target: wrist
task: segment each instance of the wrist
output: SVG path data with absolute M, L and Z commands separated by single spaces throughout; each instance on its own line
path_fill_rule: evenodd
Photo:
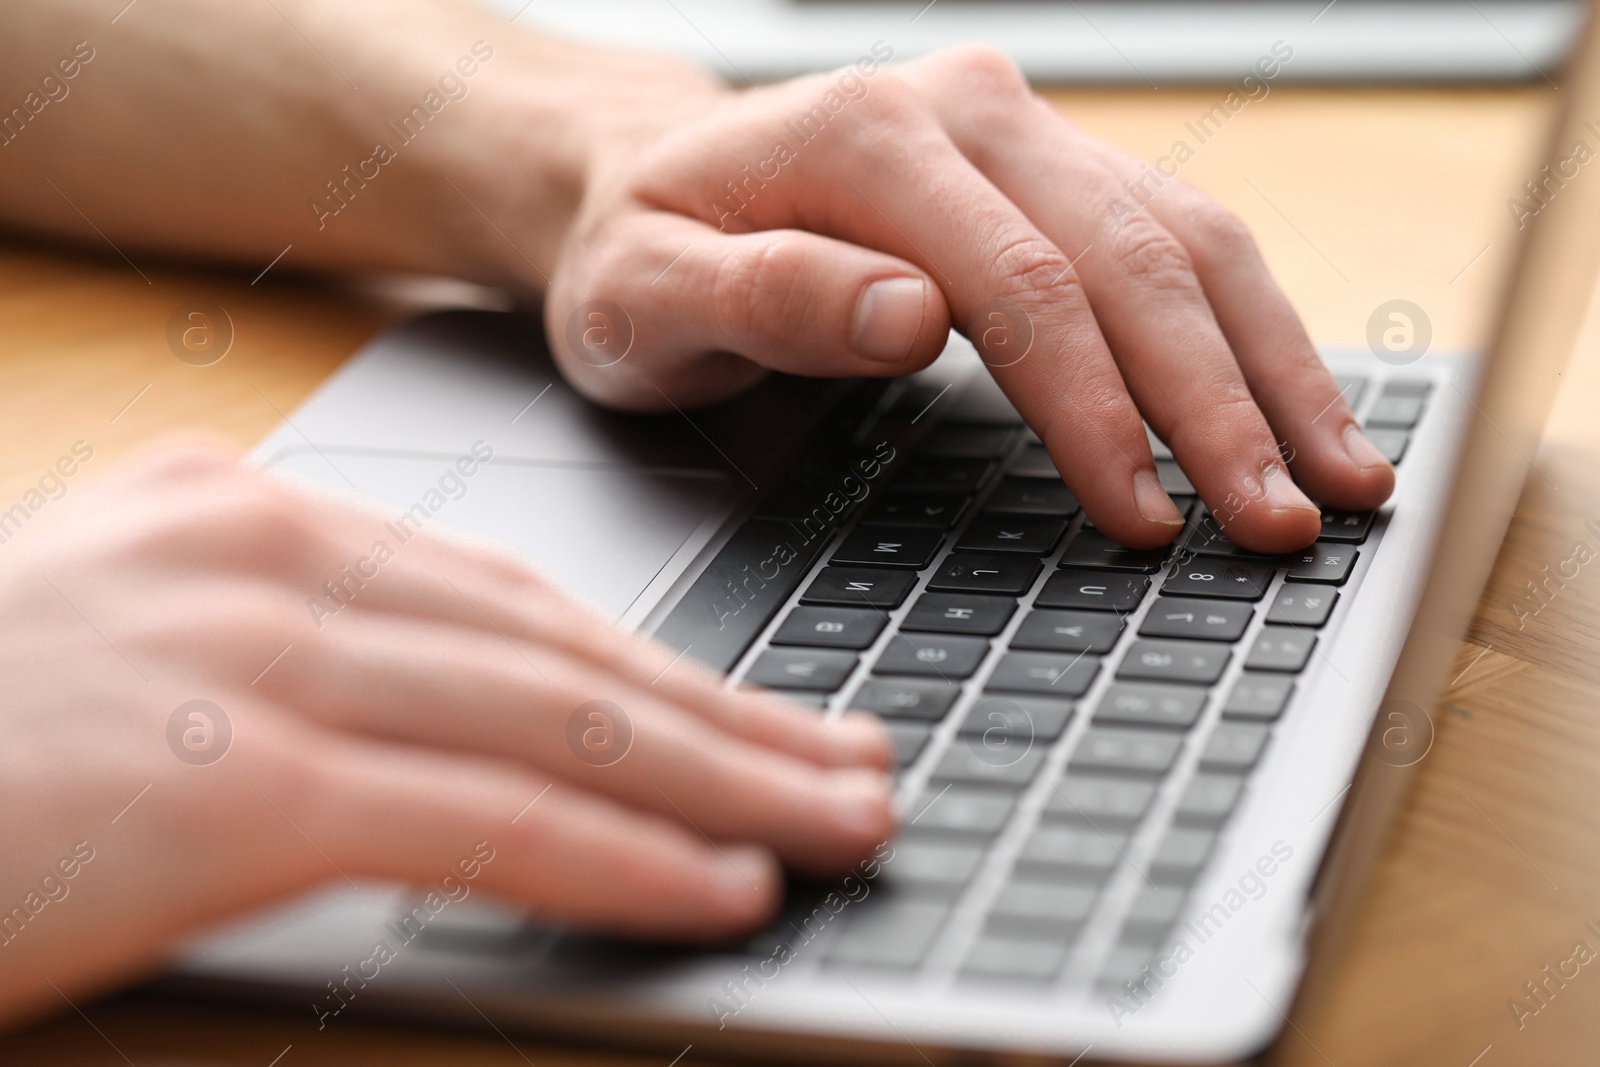
M 495 82 L 485 82 L 484 106 L 474 112 L 472 145 L 455 159 L 448 175 L 459 191 L 441 182 L 441 186 L 466 212 L 458 216 L 460 275 L 528 292 L 543 292 L 580 220 L 644 146 L 669 129 L 707 110 L 728 88 L 703 68 L 671 56 L 603 50 L 528 34 L 507 35 L 503 47 L 497 44 Z

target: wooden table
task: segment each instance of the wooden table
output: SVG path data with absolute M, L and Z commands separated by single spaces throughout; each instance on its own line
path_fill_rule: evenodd
M 1592 328 L 1571 370 L 1538 463 L 1549 480 L 1531 479 L 1461 658 L 1461 671 L 1435 716 L 1439 733 L 1404 807 L 1340 970 L 1317 1004 L 1301 1004 L 1274 1061 L 1298 1065 L 1478 1065 L 1594 1063 L 1600 1030 L 1600 965 L 1585 967 L 1520 1029 L 1507 1003 L 1582 940 L 1599 952 L 1600 942 L 1582 927 L 1600 911 L 1600 567 L 1588 567 L 1520 631 L 1511 608 L 1526 582 L 1598 535 L 1582 524 L 1600 514 L 1600 361 L 1592 357 L 1600 337 Z M 1371 309 L 1396 296 L 1416 301 L 1432 317 L 1437 348 L 1482 344 L 1515 229 L 1504 201 L 1518 189 L 1540 144 L 1551 97 L 1539 88 L 1332 91 L 1281 87 L 1233 117 L 1181 173 L 1244 216 L 1319 342 L 1361 346 Z M 13 495 L 80 437 L 96 447 L 95 470 L 160 433 L 197 426 L 248 447 L 377 329 L 428 299 L 377 294 L 372 287 L 186 271 L 137 259 L 148 282 L 117 257 L 93 258 L 15 244 L 0 247 L 1 492 Z M 295 1017 L 125 996 L 86 1007 L 87 1019 L 67 1013 L 0 1042 L 0 1062 L 266 1066 L 292 1042 L 281 1067 L 342 1064 L 661 1064 L 656 1057 L 621 1056 L 488 1036 L 347 1026 L 318 1036 Z M 1055 97 L 1086 128 L 1147 157 L 1159 156 L 1222 96 L 1218 90 L 1072 91 Z M 175 360 L 164 339 L 168 316 L 183 301 L 199 296 L 224 304 L 237 327 L 233 350 L 217 365 L 198 369 Z

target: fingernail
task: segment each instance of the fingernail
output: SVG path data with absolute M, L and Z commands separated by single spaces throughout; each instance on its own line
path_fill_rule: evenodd
M 1262 482 L 1263 486 L 1262 498 L 1269 508 L 1276 510 L 1287 509 L 1302 509 L 1318 513 L 1320 522 L 1320 509 L 1308 499 L 1293 481 L 1286 471 L 1280 468 L 1275 468 L 1265 472 Z
M 1182 526 L 1185 520 L 1154 474 L 1147 470 L 1137 470 L 1133 478 L 1133 491 L 1136 508 L 1145 521 L 1169 526 Z
M 1389 466 L 1388 460 L 1367 437 L 1357 424 L 1353 422 L 1347 425 L 1343 432 L 1343 441 L 1348 455 L 1357 468 L 1362 471 Z
M 742 845 L 725 845 L 720 849 L 726 862 L 716 863 L 712 866 L 719 879 L 728 890 L 738 896 L 747 896 L 752 893 L 763 894 L 768 892 L 776 875 L 774 860 L 766 850 L 756 846 Z
M 836 772 L 829 793 L 833 819 L 846 831 L 869 837 L 885 837 L 892 830 L 891 791 L 887 777 L 881 773 L 853 770 Z
M 898 364 L 905 361 L 918 335 L 926 308 L 927 286 L 921 278 L 897 277 L 873 282 L 863 290 L 856 305 L 852 330 L 854 349 L 865 358 L 878 362 Z

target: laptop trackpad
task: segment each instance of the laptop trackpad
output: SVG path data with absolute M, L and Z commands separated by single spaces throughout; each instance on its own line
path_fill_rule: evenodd
M 614 620 L 621 616 L 725 498 L 728 478 L 718 471 L 493 457 L 485 463 L 446 454 L 412 454 L 310 446 L 287 449 L 272 458 L 271 467 L 293 478 L 391 512 L 389 547 L 402 554 L 401 540 L 419 528 L 452 529 L 501 542 L 572 593 Z

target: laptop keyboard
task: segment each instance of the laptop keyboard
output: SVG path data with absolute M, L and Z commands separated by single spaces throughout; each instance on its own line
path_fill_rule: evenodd
M 821 948 L 823 967 L 936 971 L 961 979 L 1116 986 L 1141 974 L 1176 923 L 1282 721 L 1360 563 L 1382 533 L 1374 512 L 1324 511 L 1319 541 L 1290 557 L 1263 557 L 1231 544 L 1160 441 L 1151 436 L 1162 481 L 1189 523 L 1174 545 L 1156 550 L 1125 549 L 1093 528 L 1034 436 L 1020 422 L 942 421 L 926 431 L 848 404 L 819 434 L 820 440 L 913 440 L 869 479 L 866 446 L 820 447 L 747 521 L 658 630 L 658 636 L 733 674 L 740 683 L 774 688 L 815 709 L 861 709 L 880 716 L 893 739 L 906 821 L 873 895 L 851 909 Z M 1429 382 L 1345 378 L 1340 381 L 1382 452 L 1399 463 L 1428 404 Z M 799 888 L 783 921 L 747 947 L 762 955 L 803 933 L 793 920 L 814 902 Z M 786 539 L 792 558 L 774 563 L 773 539 Z M 916 410 L 926 398 L 903 396 L 896 408 Z

